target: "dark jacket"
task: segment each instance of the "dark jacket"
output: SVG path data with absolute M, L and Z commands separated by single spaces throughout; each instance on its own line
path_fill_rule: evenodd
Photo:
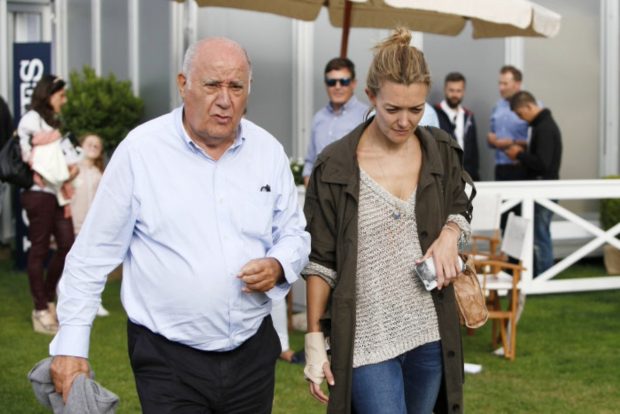
M 356 156 L 356 150 L 363 131 L 373 119 L 369 119 L 343 138 L 330 145 L 319 155 L 312 174 L 306 196 L 304 211 L 307 219 L 312 245 L 310 261 L 336 271 L 337 280 L 329 300 L 327 313 L 321 321 L 324 332 L 330 339 L 331 353 L 331 368 L 335 378 L 335 386 L 330 389 L 330 398 L 327 413 L 351 413 L 351 391 L 354 331 L 355 321 L 355 285 L 357 261 L 358 221 L 358 207 L 360 174 Z M 417 128 L 416 135 L 420 138 L 423 160 L 416 195 L 416 217 L 418 234 L 422 250 L 426 251 L 438 236 L 449 214 L 461 214 L 471 220 L 471 203 L 464 191 L 466 175 L 462 169 L 461 162 L 462 152 L 457 143 L 446 133 L 436 128 Z M 463 411 L 463 362 L 459 322 L 453 288 L 450 286 L 439 291 L 433 290 L 432 295 L 438 318 L 444 365 L 444 376 L 435 413 L 459 413 Z
M 464 134 L 463 139 L 464 145 L 463 152 L 464 150 L 463 161 L 464 167 L 473 180 L 477 181 L 480 179 L 479 174 L 479 156 L 477 142 L 477 131 L 473 112 L 472 112 L 466 108 L 463 108 L 465 112 L 464 121 Z M 448 114 L 445 113 L 440 104 L 436 104 L 434 107 L 437 113 L 439 121 L 439 125 L 441 129 L 447 132 L 456 140 L 454 133 L 456 126 L 449 118 Z
M 542 110 L 531 123 L 532 130 L 527 152 L 522 152 L 516 157 L 526 169 L 527 179 L 532 180 L 540 179 L 547 180 L 555 180 L 559 179 L 559 171 L 561 162 L 562 148 L 561 134 L 559 128 L 552 117 L 550 110 L 546 109 Z
M 0 96 L 0 147 L 1 149 L 4 145 L 12 135 L 14 131 L 14 127 L 13 122 L 9 108 L 5 101 Z

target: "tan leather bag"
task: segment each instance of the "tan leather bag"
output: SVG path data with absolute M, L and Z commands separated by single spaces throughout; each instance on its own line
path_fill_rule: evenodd
M 459 312 L 459 317 L 461 324 L 469 328 L 478 328 L 484 325 L 488 319 L 488 312 L 485 297 L 478 279 L 472 257 L 465 255 L 460 255 L 465 265 L 464 269 L 453 281 L 454 290 Z

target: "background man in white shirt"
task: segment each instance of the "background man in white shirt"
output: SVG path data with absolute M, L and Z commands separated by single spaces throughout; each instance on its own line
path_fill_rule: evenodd
M 479 180 L 479 156 L 477 142 L 477 134 L 476 125 L 473 112 L 461 105 L 465 95 L 466 85 L 466 79 L 460 72 L 451 72 L 446 77 L 444 83 L 444 94 L 445 98 L 439 103 L 435 107 L 436 112 L 439 119 L 439 127 L 452 135 L 453 138 L 457 140 L 464 152 L 464 168 L 469 173 L 473 180 Z

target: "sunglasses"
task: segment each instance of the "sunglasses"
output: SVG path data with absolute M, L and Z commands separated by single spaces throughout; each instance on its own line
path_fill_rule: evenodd
M 327 78 L 326 77 L 325 82 L 328 87 L 335 87 L 339 82 L 341 86 L 346 87 L 350 85 L 352 81 L 353 80 L 350 78 L 331 79 Z

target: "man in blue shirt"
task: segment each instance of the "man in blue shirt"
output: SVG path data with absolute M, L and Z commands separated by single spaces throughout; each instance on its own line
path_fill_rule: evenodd
M 59 288 L 59 332 L 50 345 L 50 353 L 55 356 L 50 370 L 56 387 L 66 399 L 75 375 L 88 372 L 88 352 L 90 331 L 108 273 L 123 261 L 122 301 L 128 315 L 128 339 L 130 359 L 143 412 L 214 412 L 271 413 L 276 361 L 281 349 L 270 318 L 271 301 L 284 297 L 306 263 L 309 252 L 309 235 L 304 231 L 305 220 L 298 205 L 296 189 L 283 146 L 265 130 L 243 118 L 250 90 L 251 62 L 242 46 L 226 38 L 211 38 L 198 41 L 188 49 L 177 82 L 184 105 L 131 131 L 115 152 L 107 168 L 81 232 L 69 254 Z
M 490 122 L 490 131 L 487 136 L 488 144 L 495 149 L 495 181 L 522 180 L 526 179 L 526 171 L 519 163 L 512 160 L 506 155 L 504 151 L 513 144 L 517 144 L 526 147 L 528 135 L 528 124 L 517 116 L 510 108 L 510 98 L 521 89 L 522 75 L 521 71 L 513 66 L 507 65 L 500 68 L 499 87 L 501 98 L 496 104 L 492 111 Z
M 354 94 L 356 85 L 355 72 L 355 67 L 352 61 L 347 58 L 334 58 L 327 63 L 324 72 L 324 77 L 329 103 L 315 114 L 312 123 L 311 134 L 302 174 L 304 179 L 304 184 L 307 186 L 316 158 L 326 146 L 346 135 L 363 121 L 368 111 L 368 106 L 357 99 Z

